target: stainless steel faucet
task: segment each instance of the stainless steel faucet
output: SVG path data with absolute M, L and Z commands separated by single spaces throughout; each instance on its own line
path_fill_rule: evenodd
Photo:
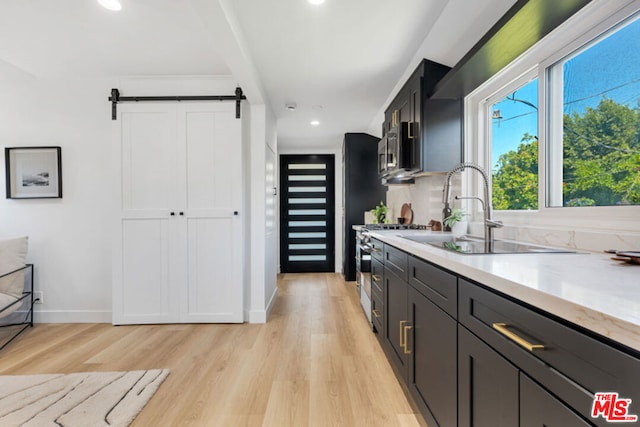
M 489 252 L 493 250 L 494 242 L 493 229 L 503 227 L 503 222 L 492 219 L 492 201 L 488 174 L 482 167 L 474 163 L 468 162 L 458 164 L 447 173 L 443 190 L 443 202 L 445 205 L 445 209 L 449 208 L 451 196 L 451 180 L 453 175 L 461 172 L 468 168 L 476 170 L 482 177 L 484 181 L 484 203 L 481 198 L 471 197 L 479 200 L 482 205 L 484 216 L 484 233 L 485 249 Z M 470 198 L 468 197 L 455 197 L 459 199 Z

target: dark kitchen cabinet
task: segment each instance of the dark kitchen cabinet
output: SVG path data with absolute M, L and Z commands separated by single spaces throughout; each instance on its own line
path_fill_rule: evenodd
M 519 374 L 518 369 L 463 327 L 458 325 L 458 427 L 514 427 L 519 425 L 519 399 L 518 395 L 519 381 Z
M 463 112 L 463 104 L 461 99 L 425 99 L 423 105 L 424 128 L 423 137 L 426 142 L 423 146 L 422 155 L 423 171 L 448 171 L 462 161 L 463 145 L 463 128 L 462 124 Z
M 610 424 L 603 418 L 590 418 L 595 392 L 615 391 L 623 398 L 640 403 L 640 358 L 630 354 L 567 325 L 561 321 L 467 280 L 460 279 L 458 290 L 459 307 L 458 312 L 458 322 L 522 372 L 542 387 L 544 391 L 558 400 L 565 408 L 559 408 L 557 420 L 551 411 L 545 414 L 547 426 L 563 425 L 564 413 L 574 413 L 589 425 L 605 426 Z M 536 410 L 527 407 L 523 400 L 521 388 L 521 417 Z M 632 414 L 639 413 L 640 404 L 630 408 Z M 459 370 L 459 376 L 464 383 L 464 372 Z M 521 418 L 521 423 L 529 422 L 528 418 Z M 540 397 L 539 392 L 533 395 Z
M 408 257 L 406 253 L 385 243 L 383 251 L 384 279 L 383 291 L 384 295 L 385 321 L 385 342 L 387 346 L 387 353 L 395 367 L 402 376 L 406 376 L 407 356 L 406 338 L 408 333 L 407 298 L 408 286 L 407 282 L 408 274 Z
M 384 278 L 384 300 L 383 302 L 385 310 L 384 316 L 386 325 L 385 330 L 385 343 L 387 347 L 387 354 L 391 362 L 397 370 L 403 377 L 406 376 L 407 356 L 407 350 L 405 346 L 406 330 L 408 326 L 407 305 L 407 299 L 408 285 L 406 281 L 398 276 L 394 271 L 385 265 Z
M 572 411 L 559 400 L 544 389 L 527 376 L 521 372 L 520 375 L 520 427 L 588 427 L 592 426 Z
M 457 417 L 457 381 L 457 365 L 456 361 L 457 345 L 456 320 L 422 293 L 424 286 L 439 290 L 450 296 L 455 295 L 457 278 L 453 275 L 415 258 L 389 245 L 384 245 L 383 255 L 384 271 L 384 302 L 385 336 L 384 345 L 388 358 L 409 389 L 415 401 L 419 406 L 429 425 L 439 426 L 455 426 Z M 378 261 L 372 261 L 372 271 L 376 270 Z M 420 290 L 413 287 L 412 282 L 419 284 Z
M 343 271 L 346 281 L 354 281 L 356 273 L 356 251 L 355 247 L 356 241 L 353 225 L 364 224 L 364 212 L 372 209 L 379 203 L 386 200 L 386 188 L 379 182 L 377 167 L 377 154 L 379 138 L 363 133 L 346 133 L 343 142 L 343 205 L 344 209 L 343 222 Z
M 536 383 L 494 350 L 463 327 L 459 325 L 458 345 L 459 382 L 458 386 L 459 420 L 459 427 L 488 426 L 553 427 L 587 427 L 592 426 L 563 403 Z
M 462 117 L 461 100 L 441 100 L 437 102 L 428 102 L 436 84 L 450 71 L 449 67 L 425 59 L 419 65 L 400 90 L 385 112 L 385 119 L 383 125 L 383 135 L 395 128 L 401 136 L 402 154 L 400 161 L 403 169 L 419 172 L 446 172 L 462 160 Z
M 595 392 L 617 392 L 620 399 L 631 399 L 627 414 L 640 416 L 640 358 L 638 353 L 481 284 L 472 282 L 430 262 L 421 259 L 375 239 L 377 250 L 372 269 L 383 270 L 384 338 L 381 343 L 388 358 L 430 426 L 491 427 L 571 427 L 594 426 L 603 427 L 611 425 L 604 416 L 591 418 Z
M 408 354 L 407 367 L 407 385 L 429 426 L 457 426 L 457 321 L 410 285 L 408 295 L 408 324 L 409 331 L 406 345 Z

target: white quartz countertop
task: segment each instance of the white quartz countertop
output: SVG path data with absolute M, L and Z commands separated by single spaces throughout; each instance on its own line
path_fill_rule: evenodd
M 579 253 L 464 255 L 399 237 L 403 235 L 427 234 L 436 232 L 411 230 L 371 230 L 371 236 L 384 242 L 467 278 L 480 283 L 578 325 L 623 344 L 640 352 L 640 266 L 611 260 L 611 254 Z

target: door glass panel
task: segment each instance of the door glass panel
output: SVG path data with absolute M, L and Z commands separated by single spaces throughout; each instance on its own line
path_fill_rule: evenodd
M 308 164 L 289 164 L 288 167 L 289 170 L 300 170 L 319 169 L 326 169 L 326 164 L 314 163 L 310 163 Z
M 288 237 L 292 239 L 299 238 L 326 238 L 326 233 L 324 232 L 308 232 L 304 233 L 298 232 L 294 232 L 292 233 L 288 233 Z
M 326 221 L 289 221 L 288 223 L 289 227 L 322 227 L 326 226 Z
M 292 255 L 288 257 L 289 261 L 326 261 L 326 256 L 324 255 Z
M 325 204 L 327 200 L 326 198 L 292 198 L 288 199 L 289 204 Z
M 323 209 L 309 209 L 307 210 L 289 210 L 289 215 L 325 215 L 327 210 Z
M 322 175 L 289 175 L 289 181 L 326 181 L 326 176 Z
M 326 187 L 289 187 L 289 192 L 293 193 L 308 192 L 326 192 Z
M 324 244 L 289 244 L 289 249 L 294 250 L 303 250 L 305 249 L 318 250 L 326 249 L 326 245 Z

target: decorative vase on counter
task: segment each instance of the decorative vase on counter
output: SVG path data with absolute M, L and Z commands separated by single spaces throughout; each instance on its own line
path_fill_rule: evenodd
M 468 230 L 468 221 L 464 220 L 461 220 L 457 222 L 451 227 L 451 231 L 454 236 L 461 236 L 467 234 Z

